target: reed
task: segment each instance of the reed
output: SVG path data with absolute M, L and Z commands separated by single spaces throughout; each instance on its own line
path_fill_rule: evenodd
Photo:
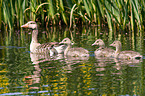
M 89 25 L 87 24 L 96 25 L 100 25 L 104 24 L 108 26 L 109 29 L 114 30 L 118 30 L 120 29 L 125 30 L 129 30 L 127 29 L 134 31 L 136 27 L 140 30 L 144 30 L 144 25 L 143 27 L 145 16 L 144 17 L 145 8 L 145 4 L 144 0 L 41 0 L 43 1 L 37 0 L 4 0 L 6 1 L 0 0 L 0 10 L 2 10 L 0 16 L 0 25 L 5 26 L 9 26 L 7 27 L 11 30 L 15 26 L 19 28 L 23 23 L 28 21 L 31 20 L 42 22 L 42 25 L 47 25 L 46 27 L 48 27 L 48 25 L 63 25 L 63 24 L 68 25 L 71 29 L 72 25 Z
M 1 30 L 2 22 L 2 18 L 1 20 L 2 16 L 2 0 L 0 0 L 0 28 Z

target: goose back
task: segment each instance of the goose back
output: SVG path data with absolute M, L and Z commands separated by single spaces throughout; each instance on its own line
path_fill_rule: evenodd
M 59 53 L 63 53 L 64 51 L 64 44 L 63 46 L 59 46 L 59 43 L 55 42 L 51 42 L 42 44 L 38 43 L 37 37 L 38 35 L 38 30 L 37 23 L 34 21 L 29 21 L 29 22 L 21 26 L 21 27 L 26 28 L 31 28 L 33 30 L 32 33 L 32 38 L 30 46 L 30 51 L 33 53 L 53 53 L 54 54 Z
M 75 48 L 70 48 L 67 53 L 67 55 L 75 57 L 80 57 L 78 56 L 82 57 L 86 57 L 89 56 L 89 51 L 81 47 L 75 47 L 77 48 L 73 47 Z
M 89 56 L 89 51 L 81 47 L 75 47 L 73 48 L 71 47 L 72 43 L 70 39 L 69 38 L 65 38 L 58 44 L 65 44 L 68 46 L 65 48 L 64 55 L 67 56 L 80 57 Z
M 115 47 L 116 47 L 116 52 L 115 50 L 114 57 L 116 58 L 129 59 L 141 59 L 142 58 L 142 54 L 141 56 L 140 53 L 133 51 L 121 51 L 122 46 L 120 41 L 117 40 L 115 41 L 111 44 L 109 45 Z
M 92 46 L 96 45 L 100 47 L 94 51 L 95 55 L 95 56 L 102 57 L 112 57 L 115 51 L 116 50 L 114 50 L 110 48 L 105 47 L 105 43 L 102 41 L 104 40 L 98 39 L 92 44 Z

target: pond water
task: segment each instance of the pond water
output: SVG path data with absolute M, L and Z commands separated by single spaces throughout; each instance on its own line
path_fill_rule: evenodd
M 71 29 L 71 32 L 68 28 L 62 27 L 51 27 L 48 29 L 43 29 L 39 30 L 39 34 L 38 39 L 40 43 L 53 42 L 60 42 L 63 38 L 68 37 L 74 42 L 74 46 L 82 47 L 90 51 L 90 56 L 82 58 L 68 58 L 70 57 L 65 58 L 61 55 L 53 57 L 48 56 L 50 55 L 38 54 L 34 54 L 30 53 L 29 48 L 31 40 L 31 30 L 24 29 L 20 31 L 16 30 L 11 35 L 4 32 L 5 34 L 0 33 L 0 95 L 22 95 L 26 96 L 49 95 L 54 96 L 52 95 L 71 96 L 110 96 L 114 95 L 125 96 L 145 96 L 145 63 L 144 55 L 145 53 L 144 37 L 143 32 L 113 32 L 105 28 L 100 30 L 98 27 L 88 27 L 84 26 L 84 27 L 75 28 Z M 116 39 L 120 40 L 122 44 L 122 50 L 133 50 L 138 52 L 143 55 L 143 61 L 133 60 L 121 60 L 113 58 L 103 58 L 95 57 L 94 52 L 98 47 L 90 45 L 97 39 L 102 39 L 105 43 L 107 47 Z

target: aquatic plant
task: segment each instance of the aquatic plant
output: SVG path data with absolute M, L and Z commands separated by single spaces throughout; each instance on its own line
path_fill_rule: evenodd
M 24 22 L 25 20 L 26 22 L 30 20 L 38 21 L 42 22 L 42 25 L 46 25 L 46 27 L 49 25 L 68 25 L 70 28 L 75 25 L 86 25 L 84 24 L 91 25 L 99 25 L 98 28 L 102 25 L 107 25 L 109 29 L 116 30 L 122 29 L 123 30 L 130 30 L 134 31 L 136 27 L 140 30 L 144 29 L 144 25 L 143 27 L 144 21 L 145 4 L 144 0 L 40 0 L 4 0 L 0 0 L 0 10 L 2 10 L 0 16 L 1 17 L 0 21 L 0 25 L 10 29 L 11 30 L 15 26 L 19 28 Z

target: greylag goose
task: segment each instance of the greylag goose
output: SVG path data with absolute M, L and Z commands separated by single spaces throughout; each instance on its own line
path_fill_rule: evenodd
M 36 22 L 32 21 L 29 21 L 29 22 L 21 26 L 21 27 L 26 28 L 31 28 L 33 30 L 32 33 L 32 38 L 30 46 L 30 51 L 33 53 L 44 53 L 49 52 L 51 54 L 63 53 L 64 51 L 64 46 L 61 45 L 60 47 L 58 42 L 54 42 L 46 43 L 42 44 L 38 43 L 37 37 L 38 35 L 38 28 Z
M 112 48 L 107 48 L 105 47 L 105 43 L 102 41 L 104 40 L 98 39 L 92 44 L 92 46 L 95 45 L 99 46 L 99 48 L 95 50 L 94 54 L 95 52 L 95 56 L 104 57 L 112 57 L 115 51 L 116 50 L 110 49 Z
M 71 48 L 72 43 L 70 39 L 69 38 L 65 38 L 58 44 L 66 44 L 67 46 L 65 50 L 64 51 L 64 55 L 67 56 L 80 57 L 85 57 L 89 56 L 89 51 L 81 47 L 79 47 Z
M 121 51 L 122 46 L 120 41 L 116 41 L 118 40 L 115 41 L 111 44 L 109 45 L 117 48 L 116 49 L 114 56 L 116 58 L 125 59 L 129 59 L 127 60 L 132 59 L 141 59 L 142 58 L 142 54 L 141 56 L 140 53 L 133 51 Z

